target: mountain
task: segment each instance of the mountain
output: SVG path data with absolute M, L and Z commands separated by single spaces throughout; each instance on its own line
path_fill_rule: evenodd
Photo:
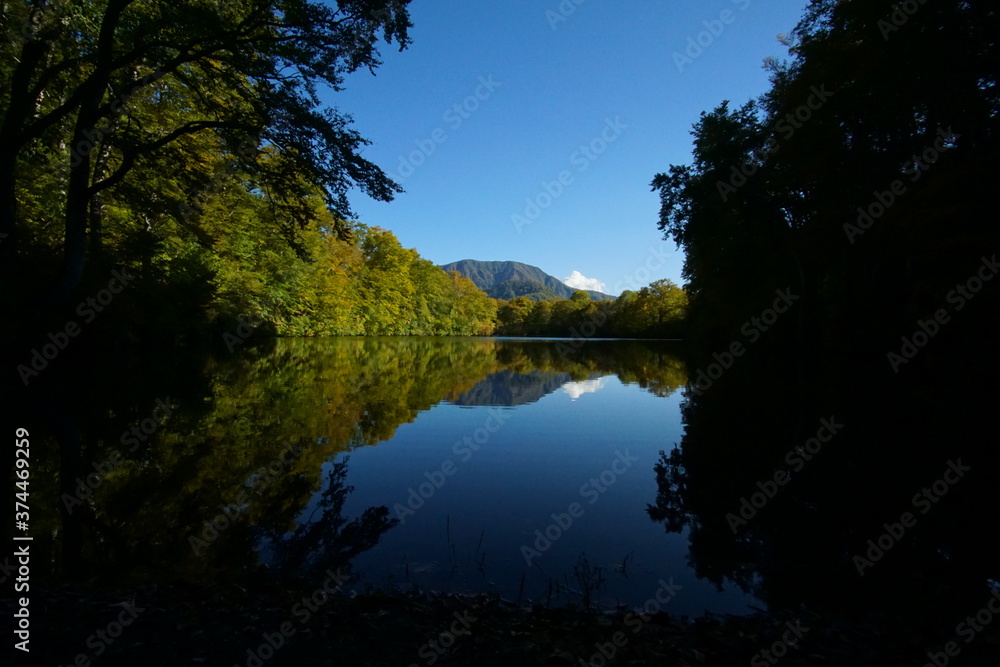
M 558 389 L 567 383 L 572 381 L 572 377 L 566 373 L 558 373 L 535 370 L 525 374 L 507 370 L 491 374 L 455 399 L 453 403 L 460 406 L 515 406 L 534 402 Z
M 461 406 L 516 406 L 534 402 L 562 388 L 575 400 L 584 393 L 590 393 L 597 390 L 605 380 L 605 376 L 597 372 L 591 373 L 587 380 L 575 382 L 570 374 L 536 370 L 526 373 L 519 373 L 509 370 L 492 373 L 452 401 L 453 404 Z
M 456 271 L 468 278 L 478 287 L 493 298 L 510 299 L 520 296 L 526 296 L 532 300 L 539 301 L 554 298 L 568 299 L 575 290 L 537 267 L 513 261 L 480 261 L 467 259 L 440 266 L 447 271 Z M 593 300 L 613 300 L 615 297 L 596 291 L 585 290 Z

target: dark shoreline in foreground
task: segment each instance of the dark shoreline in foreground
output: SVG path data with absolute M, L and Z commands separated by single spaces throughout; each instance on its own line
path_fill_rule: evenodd
M 70 586 L 33 593 L 31 658 L 36 664 L 161 666 L 206 665 L 259 667 L 264 664 L 327 667 L 335 665 L 608 665 L 771 665 L 923 665 L 929 653 L 943 650 L 947 637 L 936 637 L 902 619 L 881 614 L 858 613 L 854 618 L 825 618 L 806 610 L 796 615 L 761 612 L 747 616 L 705 614 L 695 620 L 659 612 L 643 617 L 630 609 L 601 612 L 572 606 L 546 609 L 542 604 L 521 607 L 497 597 L 374 591 L 352 597 L 340 594 L 327 598 L 273 584 L 250 589 L 234 585 L 203 586 L 177 582 L 168 585 L 85 592 Z M 968 664 L 994 664 L 1000 630 L 985 628 L 984 635 L 960 649 Z M 13 608 L 12 600 L 4 600 L 5 613 Z

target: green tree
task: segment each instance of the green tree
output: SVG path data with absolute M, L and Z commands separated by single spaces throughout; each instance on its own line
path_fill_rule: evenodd
M 348 117 L 332 109 L 318 109 L 320 87 L 339 89 L 347 72 L 379 66 L 378 41 L 408 45 L 408 0 L 342 0 L 332 5 L 306 0 L 287 2 L 136 2 L 132 0 L 105 0 L 92 3 L 46 2 L 6 3 L 3 14 L 7 31 L 25 35 L 24 39 L 4 40 L 4 66 L 0 68 L 0 230 L 10 241 L 0 246 L 5 266 L 13 266 L 19 240 L 32 247 L 36 231 L 19 212 L 19 193 L 26 189 L 24 165 L 43 156 L 50 167 L 66 171 L 62 190 L 63 264 L 51 302 L 66 299 L 85 273 L 88 228 L 95 229 L 91 216 L 96 196 L 154 169 L 173 149 L 181 152 L 187 164 L 199 164 L 196 136 L 212 135 L 252 180 L 251 187 L 270 191 L 272 205 L 289 211 L 281 220 L 306 225 L 312 209 L 302 205 L 303 183 L 319 185 L 339 221 L 351 218 L 347 195 L 352 186 L 377 199 L 389 200 L 399 189 L 378 167 L 359 156 L 365 140 L 350 128 Z M 272 160 L 258 160 L 257 147 L 273 152 Z M 148 123 L 153 102 L 164 110 Z M 294 224 L 282 229 L 293 243 Z M 92 235 L 91 243 L 100 244 L 100 234 Z M 335 232 L 347 233 L 336 221 Z
M 889 1 L 815 0 L 788 40 L 790 62 L 770 61 L 772 87 L 761 99 L 734 110 L 725 102 L 695 124 L 693 162 L 657 175 L 651 185 L 661 196 L 660 228 L 683 248 L 693 337 L 711 346 L 730 340 L 744 320 L 766 306 L 777 289 L 791 289 L 799 298 L 794 315 L 783 319 L 768 336 L 775 345 L 850 355 L 890 344 L 894 333 L 943 303 L 957 276 L 968 271 L 968 262 L 1000 242 L 993 222 L 995 166 L 986 156 L 996 154 L 1000 117 L 1000 86 L 990 58 L 997 55 L 1000 14 L 984 3 L 921 4 L 911 16 Z M 803 345 L 809 338 L 823 345 Z
M 363 259 L 360 276 L 360 298 L 355 307 L 360 314 L 364 333 L 368 335 L 392 335 L 397 333 L 412 334 L 415 318 L 413 310 L 414 285 L 410 278 L 410 268 L 417 252 L 403 248 L 391 232 L 377 227 L 365 230 L 357 236 Z
M 508 336 L 527 336 L 526 321 L 536 303 L 524 295 L 507 301 L 502 301 L 497 312 L 497 334 Z

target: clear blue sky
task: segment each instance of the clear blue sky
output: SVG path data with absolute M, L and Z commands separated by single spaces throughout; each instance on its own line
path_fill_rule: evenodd
M 373 76 L 366 71 L 349 76 L 344 91 L 327 96 L 328 101 L 355 118 L 355 129 L 373 142 L 363 154 L 396 178 L 407 191 L 386 205 L 356 193 L 351 202 L 362 223 L 392 230 L 404 244 L 437 264 L 466 259 L 519 261 L 538 266 L 561 280 L 575 272 L 601 283 L 612 294 L 665 277 L 680 283 L 683 254 L 656 230 L 659 201 L 648 185 L 654 174 L 690 161 L 692 123 L 725 99 L 740 104 L 765 92 L 769 84 L 761 63 L 766 56 L 788 57 L 776 36 L 795 27 L 808 0 L 627 0 L 563 0 L 560 14 L 560 0 L 414 0 L 411 5 L 413 46 L 403 52 L 382 48 L 384 64 Z M 705 48 L 692 62 L 676 64 L 674 52 L 684 53 L 700 35 Z M 528 209 L 528 199 L 540 207 Z

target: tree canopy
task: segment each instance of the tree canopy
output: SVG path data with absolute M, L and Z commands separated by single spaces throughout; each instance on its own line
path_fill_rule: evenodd
M 906 327 L 945 304 L 948 292 L 997 249 L 995 164 L 1000 116 L 1000 90 L 996 74 L 998 10 L 989 3 L 909 3 L 814 0 L 794 32 L 783 39 L 791 59 L 768 61 L 772 87 L 764 96 L 737 107 L 724 101 L 696 122 L 692 164 L 671 166 L 651 182 L 661 199 L 660 228 L 684 249 L 692 336 L 711 346 L 731 341 L 744 320 L 760 311 L 776 289 L 791 289 L 803 298 L 796 314 L 779 322 L 776 345 L 791 338 L 824 342 L 815 351 L 883 349 Z
M 300 232 L 311 227 L 330 237 L 349 236 L 349 190 L 356 188 L 375 199 L 388 200 L 401 188 L 360 154 L 367 141 L 352 128 L 349 114 L 320 104 L 322 91 L 339 91 L 347 73 L 379 66 L 379 41 L 408 46 L 408 0 L 341 0 L 333 5 L 309 0 L 212 2 L 205 0 L 181 3 L 111 0 L 89 3 L 39 1 L 4 3 L 3 27 L 14 39 L 4 41 L 0 78 L 0 231 L 5 236 L 0 251 L 6 281 L 23 271 L 38 278 L 15 296 L 13 305 L 47 310 L 66 300 L 86 277 L 106 274 L 108 264 L 132 264 L 130 250 L 165 245 L 175 238 L 214 251 L 219 227 L 233 227 L 205 215 L 204 205 L 236 188 L 254 199 L 285 242 L 307 257 Z

